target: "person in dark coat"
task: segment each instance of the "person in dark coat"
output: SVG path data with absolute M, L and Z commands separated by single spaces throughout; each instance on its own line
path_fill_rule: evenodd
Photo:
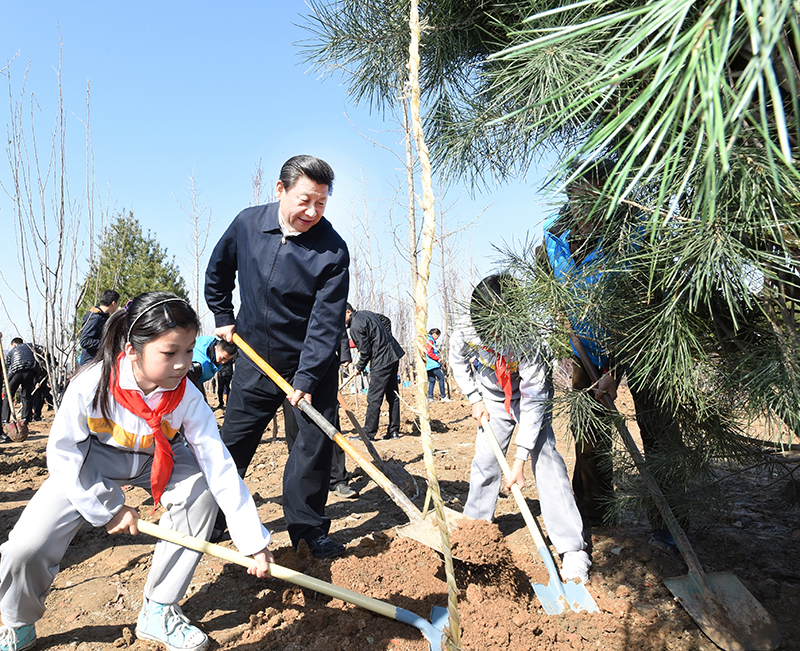
M 309 402 L 331 423 L 338 408 L 338 350 L 344 324 L 346 300 L 349 288 L 349 255 L 345 242 L 323 216 L 333 181 L 333 171 L 325 161 L 309 156 L 295 156 L 283 165 L 276 187 L 276 203 L 244 209 L 230 225 L 213 250 L 206 272 L 205 298 L 216 322 L 215 335 L 231 342 L 234 331 L 295 388 L 289 399 L 298 422 L 298 436 L 284 468 L 282 501 L 288 533 L 295 549 L 303 539 L 316 559 L 337 556 L 345 552 L 345 546 L 329 537 L 330 520 L 325 513 L 334 443 L 296 406 L 302 398 Z M 221 435 L 243 477 L 263 434 L 287 395 L 246 356 L 241 356 L 236 365 Z M 234 315 L 233 289 L 238 282 L 241 307 Z M 213 537 L 221 535 L 219 519 Z
M 31 399 L 39 368 L 34 352 L 33 344 L 24 343 L 20 337 L 15 337 L 11 342 L 11 348 L 5 358 L 9 384 L 10 396 L 4 395 L 2 403 L 2 420 L 3 426 L 9 422 L 10 414 L 9 400 L 20 390 L 22 409 L 21 420 L 29 423 L 32 419 L 32 403 Z M 7 442 L 5 436 L 1 442 Z
M 110 316 L 115 313 L 119 306 L 119 294 L 116 290 L 107 289 L 101 293 L 98 305 L 94 306 L 84 315 L 80 338 L 80 343 L 82 350 L 79 361 L 81 366 L 86 364 L 93 359 L 99 349 L 104 326 Z
M 369 365 L 368 403 L 364 426 L 367 436 L 374 440 L 378 431 L 381 407 L 385 396 L 389 409 L 389 421 L 386 439 L 399 439 L 400 423 L 400 404 L 398 380 L 399 360 L 405 355 L 405 351 L 384 324 L 386 318 L 376 313 L 364 310 L 355 310 L 348 302 L 346 313 L 346 324 L 350 330 L 350 335 L 359 352 L 359 357 L 355 370 L 360 373 Z

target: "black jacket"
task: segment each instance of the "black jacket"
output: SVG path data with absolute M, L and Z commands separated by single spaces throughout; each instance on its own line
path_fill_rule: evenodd
M 81 365 L 85 364 L 95 357 L 99 349 L 102 337 L 103 329 L 109 317 L 108 313 L 95 306 L 90 309 L 84 317 L 83 324 L 80 336 L 80 343 L 82 350 L 79 362 Z
M 365 310 L 353 311 L 349 326 L 351 336 L 359 351 L 360 356 L 356 367 L 356 371 L 363 371 L 370 362 L 373 369 L 384 368 L 396 362 L 406 354 L 397 340 L 387 330 L 378 314 Z
M 19 371 L 29 369 L 38 369 L 39 366 L 33 351 L 33 344 L 22 343 L 15 346 L 6 354 L 6 366 L 8 374 L 11 375 Z
M 237 333 L 296 389 L 311 393 L 337 355 L 344 324 L 346 300 L 349 288 L 349 254 L 345 243 L 324 217 L 306 233 L 284 238 L 278 222 L 278 203 L 246 208 L 236 217 L 215 247 L 206 270 L 205 299 L 218 327 L 235 324 Z M 240 308 L 235 317 L 232 296 L 238 273 Z

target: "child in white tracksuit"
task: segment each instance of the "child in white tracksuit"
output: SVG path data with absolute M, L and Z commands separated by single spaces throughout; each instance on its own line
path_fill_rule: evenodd
M 206 540 L 210 535 L 219 505 L 227 516 L 232 539 L 242 553 L 255 555 L 249 573 L 267 577 L 272 555 L 267 548 L 271 536 L 260 522 L 254 503 L 218 433 L 214 415 L 195 386 L 186 380 L 198 325 L 194 311 L 185 301 L 165 291 L 141 294 L 109 321 L 100 360 L 80 372 L 71 382 L 52 427 L 47 448 L 49 477 L 33 497 L 0 550 L 0 609 L 4 626 L 0 630 L 0 651 L 27 649 L 35 640 L 35 623 L 45 613 L 44 603 L 67 547 L 85 521 L 96 527 L 105 526 L 109 533 L 136 533 L 137 510 L 125 505 L 124 484 L 153 489 L 154 499 L 167 509 L 159 521 L 162 526 Z M 207 635 L 189 623 L 177 604 L 187 589 L 201 554 L 162 540 L 156 545 L 136 631 L 139 638 L 163 643 L 171 651 L 201 651 L 209 645 Z
M 556 447 L 552 423 L 552 399 L 551 350 L 544 344 L 517 361 L 512 354 L 499 354 L 481 341 L 473 324 L 481 322 L 474 313 L 487 303 L 502 301 L 503 286 L 514 282 L 509 275 L 492 275 L 481 281 L 473 293 L 470 311 L 471 319 L 453 332 L 450 341 L 450 360 L 454 377 L 462 392 L 470 401 L 474 418 L 480 423 L 486 415 L 503 452 L 507 451 L 515 426 L 519 425 L 516 440 L 515 462 L 507 486 L 517 483 L 524 487 L 524 464 L 530 458 L 538 492 L 542 515 L 549 536 L 558 553 L 562 555 L 562 579 L 587 581 L 591 561 L 585 550 L 582 521 L 574 499 L 565 464 Z M 464 514 L 472 518 L 493 520 L 502 476 L 501 468 L 485 435 L 479 425 L 470 477 L 470 487 Z

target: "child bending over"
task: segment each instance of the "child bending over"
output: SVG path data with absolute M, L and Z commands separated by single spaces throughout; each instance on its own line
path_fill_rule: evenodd
M 503 452 L 507 451 L 515 426 L 519 425 L 516 437 L 516 458 L 506 485 L 507 490 L 515 483 L 524 488 L 524 464 L 530 458 L 540 500 L 542 516 L 549 536 L 558 553 L 563 554 L 561 575 L 564 580 L 576 579 L 586 582 L 591 561 L 586 551 L 581 518 L 576 505 L 563 459 L 556 449 L 552 420 L 552 401 L 551 350 L 543 343 L 529 346 L 532 350 L 510 350 L 494 343 L 492 313 L 496 316 L 507 292 L 516 283 L 510 275 L 502 274 L 487 277 L 478 284 L 471 297 L 469 323 L 462 324 L 451 336 L 450 357 L 453 375 L 463 394 L 470 399 L 473 418 L 480 424 L 471 469 L 469 494 L 463 513 L 469 517 L 491 521 L 494 515 L 502 476 L 501 468 L 480 426 L 484 416 L 488 419 Z
M 4 625 L 0 630 L 0 651 L 23 650 L 35 642 L 35 622 L 45 614 L 44 602 L 68 546 L 84 521 L 113 533 L 137 534 L 137 510 L 125 504 L 124 484 L 151 489 L 154 502 L 166 508 L 159 524 L 182 533 L 208 540 L 219 506 L 226 515 L 233 541 L 243 554 L 254 554 L 254 562 L 247 572 L 261 578 L 267 576 L 273 557 L 267 546 L 271 538 L 260 522 L 255 504 L 219 436 L 214 415 L 195 386 L 186 380 L 199 323 L 192 306 L 169 292 L 150 292 L 137 296 L 126 310 L 119 310 L 107 323 L 100 354 L 72 380 L 52 426 L 47 447 L 49 477 L 32 498 L 0 551 L 0 611 Z M 138 638 L 162 643 L 171 651 L 203 651 L 210 643 L 206 634 L 188 622 L 177 603 L 185 594 L 201 554 L 161 540 L 156 546 L 135 631 Z

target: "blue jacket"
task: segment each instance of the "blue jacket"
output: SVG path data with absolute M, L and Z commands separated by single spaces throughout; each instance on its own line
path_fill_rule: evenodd
M 102 338 L 103 329 L 109 317 L 108 313 L 95 306 L 90 309 L 84 316 L 80 337 L 80 343 L 82 350 L 79 361 L 80 366 L 86 364 L 93 359 L 99 350 Z
M 196 340 L 193 352 L 192 362 L 200 363 L 202 370 L 200 375 L 197 379 L 202 383 L 209 381 L 222 366 L 216 363 L 216 357 L 215 346 L 218 339 L 213 336 L 199 336 Z
M 432 370 L 441 367 L 441 355 L 436 342 L 430 334 L 427 338 L 426 355 L 426 371 Z
M 551 229 L 555 220 L 551 220 L 544 225 L 544 242 L 549 262 L 555 277 L 559 282 L 571 285 L 575 294 L 591 292 L 591 286 L 598 283 L 603 272 L 602 267 L 604 258 L 601 242 L 578 264 L 570 251 L 569 230 L 556 235 Z M 601 327 L 581 318 L 571 311 L 568 316 L 575 333 L 583 344 L 592 362 L 601 369 L 608 366 L 608 351 L 605 345 L 606 331 Z
M 336 359 L 344 324 L 346 303 L 349 287 L 349 254 L 345 243 L 324 217 L 307 232 L 285 238 L 279 228 L 278 203 L 246 208 L 235 218 L 213 250 L 206 272 L 205 297 L 217 327 L 235 325 L 236 331 L 248 344 L 297 389 L 311 394 L 331 363 Z M 240 311 L 234 317 L 233 294 L 238 275 Z

